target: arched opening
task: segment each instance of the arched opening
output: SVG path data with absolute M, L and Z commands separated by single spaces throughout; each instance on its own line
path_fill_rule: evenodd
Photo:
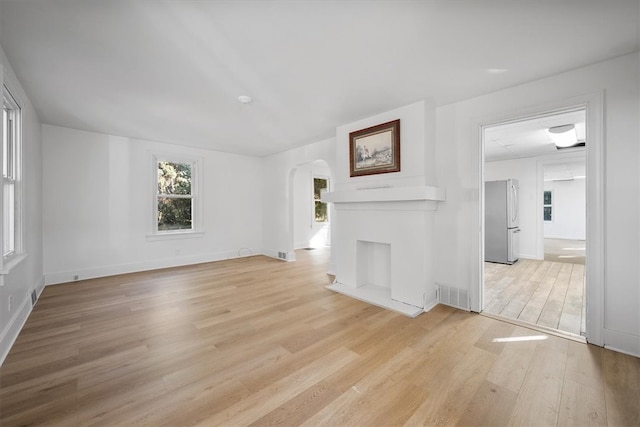
M 321 201 L 320 197 L 323 192 L 331 190 L 333 184 L 330 167 L 325 160 L 315 160 L 297 165 L 289 172 L 289 235 L 288 248 L 290 253 L 303 250 L 321 250 L 329 254 L 331 241 L 331 221 L 330 204 Z

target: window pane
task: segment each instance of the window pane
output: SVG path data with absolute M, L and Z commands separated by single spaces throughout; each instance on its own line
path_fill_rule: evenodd
M 166 230 L 188 230 L 192 228 L 192 198 L 182 198 L 178 199 L 174 198 L 158 197 L 158 213 L 157 222 L 159 231 Z
M 544 191 L 544 199 L 543 204 L 546 205 L 551 205 L 552 203 L 552 192 L 550 191 Z
M 315 221 L 318 222 L 328 222 L 327 205 L 328 204 L 320 201 L 315 201 Z
M 9 127 L 9 117 L 10 113 L 7 108 L 3 108 L 3 176 L 7 178 L 8 168 L 8 152 L 7 147 L 10 142 L 9 139 L 10 132 Z
M 15 205 L 14 201 L 15 185 L 12 181 L 4 181 L 3 198 L 4 207 L 3 224 L 3 256 L 9 255 L 15 251 Z
M 318 178 L 314 178 L 314 200 L 320 200 L 321 196 L 321 190 L 326 190 L 327 188 L 328 180 L 326 179 Z
M 542 209 L 544 209 L 544 221 L 551 221 L 552 219 L 552 207 L 550 206 L 546 206 Z
M 158 162 L 158 194 L 191 195 L 191 186 L 192 166 L 189 164 L 169 162 Z

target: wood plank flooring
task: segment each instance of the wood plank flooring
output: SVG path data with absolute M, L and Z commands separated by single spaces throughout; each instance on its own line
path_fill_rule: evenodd
M 435 425 L 640 425 L 640 359 L 542 333 L 441 305 L 413 319 L 326 290 L 328 250 L 297 251 L 298 262 L 287 263 L 260 256 L 193 266 L 91 280 L 47 287 L 0 371 L 0 426 L 35 425 L 82 426 L 86 425 L 205 426 L 329 425 L 352 426 Z
M 583 334 L 585 322 L 583 305 L 585 288 L 585 265 L 581 264 L 522 259 L 512 265 L 485 263 L 485 312 L 578 335 Z
M 548 238 L 544 238 L 544 259 L 548 261 L 564 262 L 581 264 L 585 264 L 586 252 L 586 242 L 582 240 L 556 239 Z

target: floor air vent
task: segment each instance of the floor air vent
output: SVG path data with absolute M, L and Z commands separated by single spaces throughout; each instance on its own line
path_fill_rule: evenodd
M 37 299 L 37 294 L 36 290 L 33 290 L 31 294 L 31 297 L 32 307 L 35 306 Z
M 440 303 L 454 307 L 468 311 L 470 310 L 469 305 L 468 295 L 468 291 L 460 289 L 445 285 L 439 284 L 439 301 Z

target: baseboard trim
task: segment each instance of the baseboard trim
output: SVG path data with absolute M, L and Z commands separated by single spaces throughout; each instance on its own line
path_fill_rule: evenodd
M 577 237 L 579 238 L 573 237 L 567 237 L 549 236 L 545 236 L 542 238 L 546 239 L 565 240 L 569 240 L 584 241 L 586 240 L 585 237 Z
M 7 325 L 0 334 L 0 367 L 3 364 L 26 322 L 32 310 L 31 299 L 31 290 L 36 290 L 39 296 L 43 292 L 45 280 L 43 276 L 34 287 L 30 288 L 28 292 L 25 295 L 22 301 Z
M 636 357 L 640 357 L 640 336 L 620 332 L 607 329 L 603 329 L 604 341 L 604 347 L 608 349 Z
M 521 259 L 540 260 L 544 260 L 544 255 L 541 259 L 539 256 L 528 254 L 519 254 L 519 258 Z
M 252 249 L 244 248 L 237 251 L 228 251 L 204 254 L 185 256 L 179 256 L 135 263 L 105 266 L 73 271 L 51 272 L 45 274 L 45 282 L 47 286 L 52 285 L 73 282 L 73 281 L 90 279 L 159 269 L 183 266 L 245 257 L 264 254 L 260 249 Z

